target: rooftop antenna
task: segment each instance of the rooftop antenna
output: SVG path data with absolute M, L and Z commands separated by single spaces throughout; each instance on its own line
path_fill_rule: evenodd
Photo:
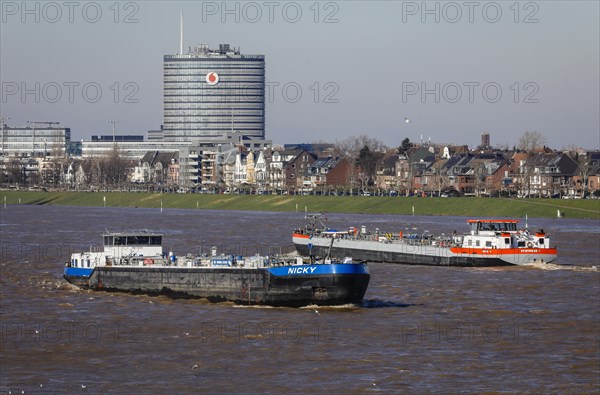
M 183 55 L 183 13 L 184 12 L 180 11 L 180 41 L 179 54 L 182 55 Z

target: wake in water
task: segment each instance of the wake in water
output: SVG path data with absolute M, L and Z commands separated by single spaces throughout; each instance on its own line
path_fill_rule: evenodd
M 529 264 L 523 266 L 544 270 L 569 270 L 581 272 L 597 272 L 598 270 L 597 266 L 586 267 L 569 265 L 561 265 L 549 263 L 536 262 Z
M 350 304 L 337 305 L 325 306 L 314 305 L 310 305 L 299 307 L 299 309 L 303 309 L 322 310 L 340 310 L 357 309 L 358 307 L 357 305 L 348 303 Z
M 349 304 L 326 306 L 322 306 L 314 304 L 298 307 L 275 306 L 265 305 L 242 305 L 230 303 L 234 308 L 249 309 L 270 309 L 293 310 L 311 310 L 315 311 L 322 310 L 349 310 L 356 309 L 360 306 L 353 304 Z

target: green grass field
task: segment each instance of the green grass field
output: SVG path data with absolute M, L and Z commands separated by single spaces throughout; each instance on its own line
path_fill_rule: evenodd
M 524 217 L 527 213 L 528 217 L 557 217 L 557 209 L 564 213 L 566 218 L 583 218 L 600 219 L 600 200 L 581 199 L 575 200 L 551 199 L 509 199 L 468 197 L 454 198 L 390 197 L 336 196 L 221 195 L 199 194 L 172 194 L 120 192 L 44 192 L 0 191 L 0 204 L 57 205 L 86 206 L 103 206 L 106 197 L 106 206 L 160 208 L 161 202 L 164 209 L 174 208 L 267 211 L 304 211 L 305 207 L 310 212 L 370 213 L 375 214 L 412 214 L 413 206 L 415 215 L 452 215 L 478 217 Z

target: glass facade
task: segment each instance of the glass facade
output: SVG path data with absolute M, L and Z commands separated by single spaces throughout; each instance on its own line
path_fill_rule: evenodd
M 0 152 L 5 155 L 10 156 L 64 156 L 71 139 L 71 133 L 70 128 L 62 128 L 8 127 L 1 128 L 0 137 Z
M 164 84 L 163 123 L 164 141 L 190 141 L 194 139 L 220 138 L 226 132 L 239 132 L 243 135 L 261 139 L 265 138 L 265 60 L 263 55 L 242 55 L 238 50 L 231 50 L 227 44 L 222 44 L 218 50 L 211 50 L 205 45 L 197 46 L 186 55 L 164 55 Z M 219 78 L 211 78 L 210 73 L 216 73 Z

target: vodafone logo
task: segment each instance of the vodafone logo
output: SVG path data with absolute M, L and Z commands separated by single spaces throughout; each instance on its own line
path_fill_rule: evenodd
M 210 85 L 216 85 L 219 81 L 219 76 L 217 73 L 213 72 L 209 72 L 206 76 L 206 82 Z

